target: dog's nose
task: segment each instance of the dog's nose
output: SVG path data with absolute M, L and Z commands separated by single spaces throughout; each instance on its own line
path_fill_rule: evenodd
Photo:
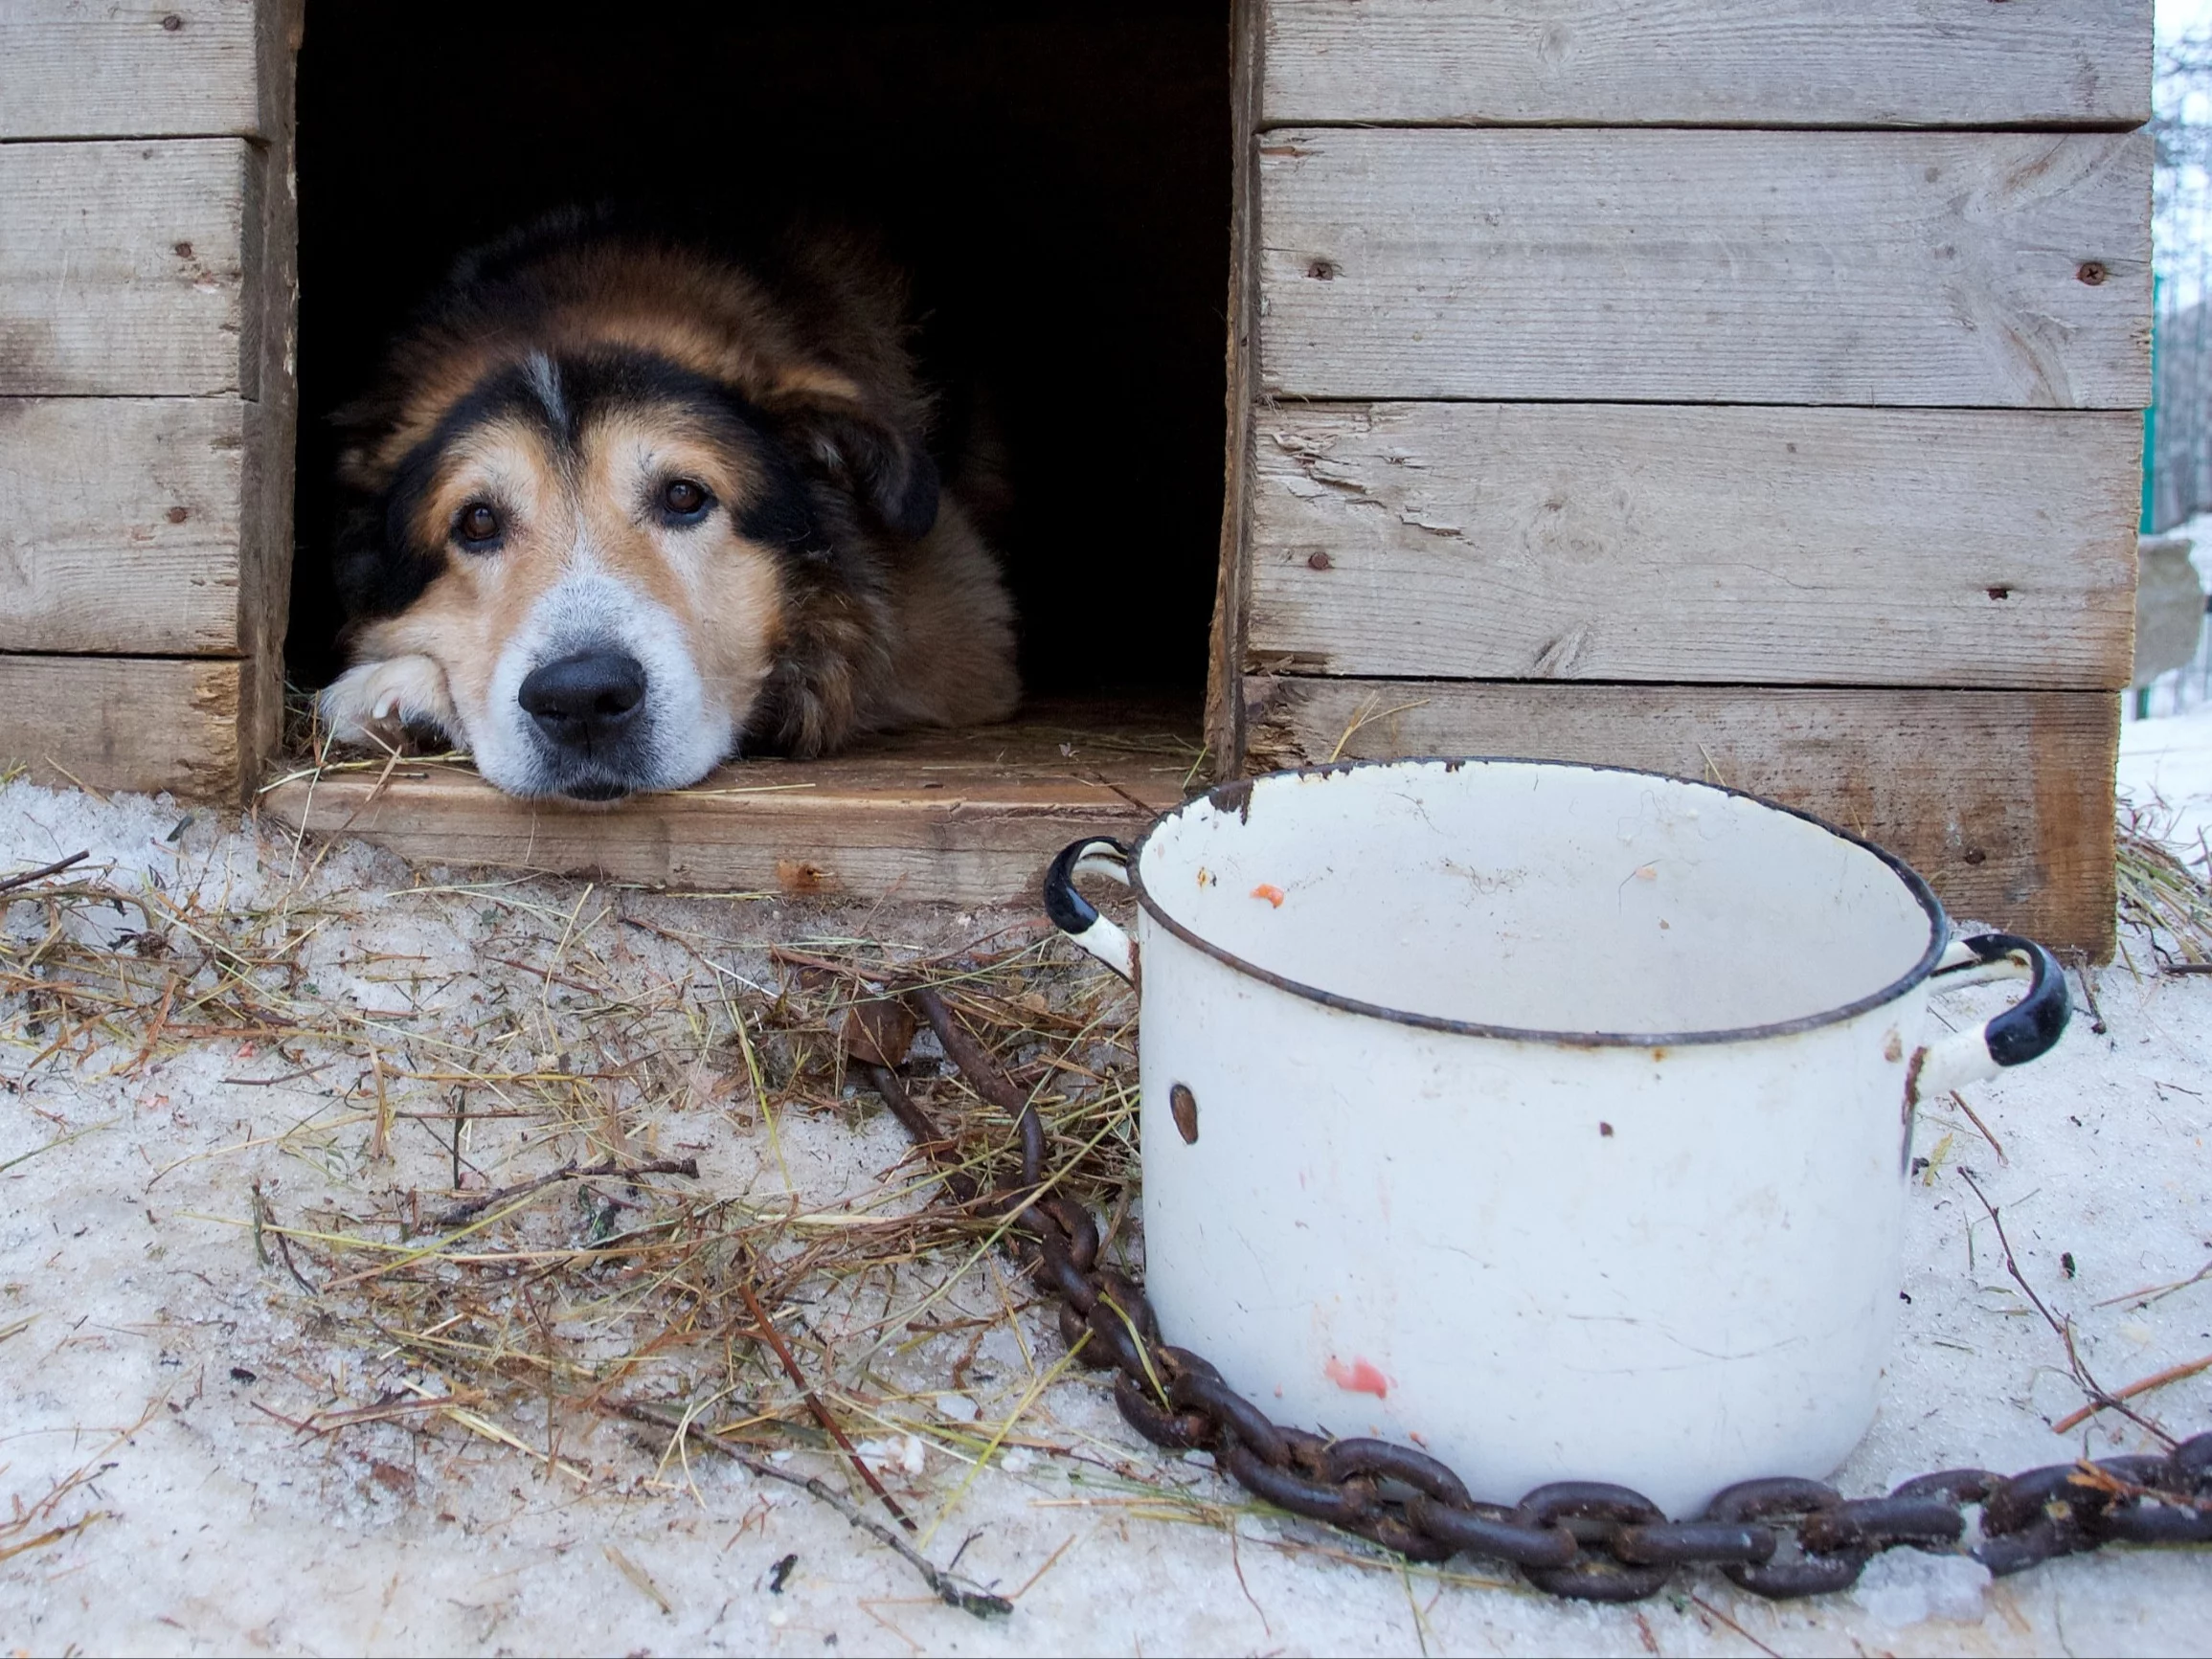
M 538 666 L 523 681 L 517 699 L 547 737 L 568 748 L 592 748 L 620 736 L 634 723 L 645 701 L 647 679 L 642 663 L 623 651 L 600 648 L 578 652 Z

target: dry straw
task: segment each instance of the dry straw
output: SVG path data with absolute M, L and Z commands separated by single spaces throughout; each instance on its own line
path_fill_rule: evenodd
M 55 1068 L 128 1079 L 192 1047 L 219 1046 L 234 1088 L 268 1088 L 267 1127 L 148 1172 L 152 1188 L 192 1163 L 237 1199 L 205 1218 L 237 1226 L 299 1326 L 331 1351 L 363 1356 L 356 1399 L 285 1417 L 304 1441 L 392 1431 L 489 1442 L 578 1488 L 647 1478 L 693 1491 L 696 1457 L 821 1450 L 831 1461 L 776 1472 L 824 1495 L 837 1473 L 858 1500 L 924 1542 L 985 1463 L 1014 1449 L 1071 1450 L 1041 1406 L 1057 1361 L 1021 1324 L 1033 1293 L 993 1250 L 1003 1225 L 967 1218 L 938 1193 L 944 1165 L 994 1188 L 1019 1172 L 1014 1124 L 923 1044 L 907 1085 L 951 1145 L 938 1163 L 902 1148 L 841 1191 L 792 1175 L 791 1126 L 821 1121 L 846 1141 L 879 1107 L 846 1081 L 838 1030 L 851 1008 L 889 982 L 932 984 L 1042 1113 L 1062 1189 L 1124 1218 L 1135 1171 L 1134 1003 L 1122 987 L 1028 923 L 930 954 L 859 937 L 754 947 L 685 925 L 705 910 L 597 887 L 498 881 L 418 886 L 385 900 L 478 919 L 466 1018 L 435 1018 L 419 960 L 356 900 L 298 883 L 236 898 L 206 884 L 133 885 L 82 863 L 25 877 L 0 898 L 0 1062 L 18 1079 Z M 261 1148 L 305 1163 L 309 1178 L 269 1183 L 221 1172 Z M 343 937 L 356 995 L 326 995 L 316 951 Z M 750 1183 L 709 1177 L 765 1141 L 765 1166 Z M 933 1584 L 961 1606 L 981 1593 L 940 1573 Z M 274 1107 L 305 1094 L 314 1109 L 287 1123 Z M 360 1007 L 359 980 L 393 989 Z M 915 1442 L 937 1453 L 914 1471 Z

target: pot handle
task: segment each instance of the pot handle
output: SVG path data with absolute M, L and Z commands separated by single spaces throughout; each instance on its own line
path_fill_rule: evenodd
M 1074 841 L 1056 856 L 1044 878 L 1043 896 L 1047 913 L 1053 926 L 1124 979 L 1135 982 L 1136 949 L 1124 930 L 1104 916 L 1075 889 L 1075 876 L 1085 873 L 1106 874 L 1127 886 L 1130 848 L 1113 838 L 1097 837 Z
M 1907 1094 L 1913 1102 L 2037 1059 L 2057 1044 L 2070 1018 L 2070 999 L 2063 971 L 2046 948 L 2015 934 L 1988 933 L 1952 940 L 1930 976 L 1935 990 L 2010 978 L 2028 978 L 2030 987 L 2020 1001 L 1978 1027 L 1950 1036 L 1918 1051 L 1908 1074 Z

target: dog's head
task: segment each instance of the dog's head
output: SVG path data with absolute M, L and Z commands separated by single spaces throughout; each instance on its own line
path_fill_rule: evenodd
M 408 724 L 434 724 L 469 748 L 483 774 L 510 794 L 595 802 L 690 784 L 734 751 L 784 644 L 795 595 L 834 563 L 846 513 L 869 513 L 895 534 L 921 535 L 937 515 L 937 476 L 918 441 L 869 417 L 834 376 L 815 376 L 783 400 L 756 401 L 724 379 L 635 346 L 596 343 L 493 354 L 423 388 L 347 454 L 345 475 L 359 498 L 339 536 L 337 573 L 356 664 L 323 695 L 329 725 L 345 738 Z

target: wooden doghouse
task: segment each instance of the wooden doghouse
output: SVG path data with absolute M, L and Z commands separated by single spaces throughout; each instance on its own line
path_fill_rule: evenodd
M 1195 626 L 1143 637 L 1186 673 L 1182 706 L 1112 700 L 1104 684 L 1072 683 L 1017 729 L 881 743 L 828 764 L 733 768 L 700 789 L 608 815 L 535 809 L 498 796 L 463 771 L 412 767 L 279 782 L 264 810 L 321 830 L 369 834 L 411 853 L 707 887 L 1014 900 L 1044 856 L 1083 829 L 1128 828 L 1190 779 L 1333 758 L 1443 752 L 1577 758 L 1705 776 L 1809 808 L 1890 846 L 1929 875 L 1952 909 L 2103 955 L 2111 945 L 2111 777 L 2120 699 L 2129 679 L 2150 310 L 2150 0 L 1226 0 L 1191 37 L 1195 7 L 1160 5 L 1003 54 L 981 34 L 929 96 L 949 112 L 999 98 L 1067 109 L 1040 165 L 1131 181 L 1197 173 L 1226 222 L 1209 260 L 1216 343 L 1227 311 L 1227 459 L 1217 552 L 1194 543 L 1086 588 L 1108 661 L 1117 632 L 1142 636 L 1154 594 L 1218 575 L 1209 657 Z M 240 798 L 266 783 L 275 752 L 292 535 L 297 0 L 12 0 L 0 10 L 0 751 L 38 775 Z M 1089 493 L 1053 510 L 1136 543 L 1155 538 L 1142 492 L 1113 487 L 1117 465 L 1140 475 L 1152 420 L 1093 419 Z M 1172 261 L 1119 229 L 1040 274 L 1120 283 L 1127 304 Z M 1221 365 L 1163 382 L 1157 425 L 1219 433 Z M 836 29 L 864 56 L 869 31 L 907 30 L 879 61 L 906 64 L 934 13 L 860 7 Z M 1101 46 L 1175 21 L 1208 61 Z M 1047 361 L 1090 340 L 1083 315 L 1024 347 Z M 1070 359 L 1061 419 L 1084 422 L 1085 373 Z M 587 84 L 601 41 L 572 44 L 568 67 Z M 797 28 L 722 8 L 724 30 Z M 1158 88 L 1220 90 L 1213 114 Z M 310 152 L 319 119 L 311 74 L 301 111 Z

